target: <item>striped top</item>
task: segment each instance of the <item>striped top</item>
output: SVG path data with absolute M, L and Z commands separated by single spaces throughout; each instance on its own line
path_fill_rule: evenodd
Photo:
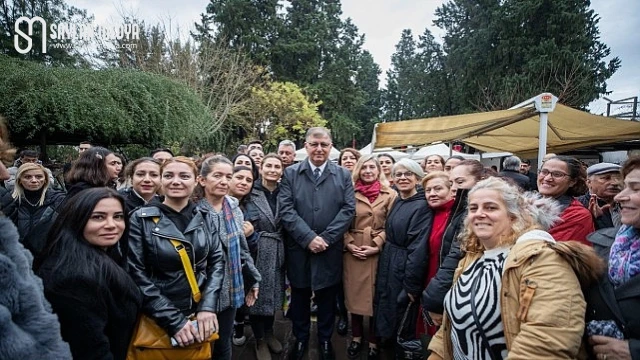
M 492 351 L 496 358 L 507 358 L 507 351 L 500 311 L 500 299 L 501 281 L 505 261 L 510 249 L 504 247 L 485 251 L 484 255 L 471 264 L 462 274 L 446 296 L 444 303 L 445 309 L 450 318 L 452 327 L 451 336 L 454 358 L 456 360 L 469 359 L 492 359 L 483 342 L 473 317 L 471 307 L 471 300 L 475 303 L 477 315 L 483 331 L 487 338 Z M 472 285 L 475 285 L 475 298 L 471 299 Z

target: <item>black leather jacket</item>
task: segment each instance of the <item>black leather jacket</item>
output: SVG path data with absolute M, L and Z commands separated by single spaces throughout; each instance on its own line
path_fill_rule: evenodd
M 213 230 L 207 226 L 205 220 L 208 215 L 208 211 L 199 207 L 194 208 L 191 220 L 184 232 L 180 232 L 170 218 L 163 214 L 162 210 L 155 206 L 145 206 L 133 212 L 130 219 L 129 244 L 128 260 L 129 264 L 129 272 L 143 293 L 143 312 L 151 317 L 172 336 L 180 330 L 186 323 L 188 315 L 200 311 L 216 312 L 224 275 L 224 254 L 218 237 L 213 235 Z M 171 242 L 171 238 L 177 240 L 185 246 L 195 273 L 202 296 L 200 303 L 195 303 L 192 297 L 192 293 L 179 256 Z M 154 218 L 158 218 L 158 222 L 154 223 Z

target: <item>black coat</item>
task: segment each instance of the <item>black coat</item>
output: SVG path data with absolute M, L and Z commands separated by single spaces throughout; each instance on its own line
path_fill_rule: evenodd
M 463 224 L 467 214 L 467 203 L 468 189 L 459 189 L 456 195 L 456 199 L 443 236 L 442 242 L 443 244 L 440 256 L 440 266 L 436 274 L 431 280 L 422 295 L 422 306 L 426 311 L 442 314 L 444 310 L 443 305 L 444 299 L 446 294 L 452 286 L 454 273 L 462 256 L 460 249 L 460 243 L 458 236 L 463 228 Z
M 413 295 L 417 297 L 422 291 L 427 263 L 427 246 L 433 214 L 428 205 L 423 191 L 420 191 L 412 197 L 405 199 L 397 198 L 388 214 L 385 226 L 386 240 L 381 254 L 378 263 L 374 301 L 374 311 L 376 335 L 387 338 L 393 336 L 401 318 L 399 317 L 406 307 L 408 298 L 401 299 L 400 293 Z
M 124 270 L 104 253 L 88 259 L 86 261 L 109 261 L 111 266 L 96 266 L 96 271 L 90 272 L 74 271 L 75 266 L 65 266 L 65 272 L 53 271 L 53 266 L 60 254 L 53 254 L 44 261 L 37 273 L 44 279 L 45 295 L 60 320 L 62 337 L 69 343 L 74 359 L 125 359 L 128 346 L 135 328 L 139 309 L 142 304 L 142 296 L 137 286 Z M 113 275 L 114 270 L 121 272 L 118 277 Z
M 287 168 L 281 182 L 278 201 L 282 224 L 285 230 L 285 248 L 288 277 L 293 287 L 302 288 L 323 289 L 340 283 L 342 278 L 343 237 L 355 215 L 355 198 L 351 175 L 347 170 L 328 162 L 316 184 L 308 159 Z M 325 251 L 314 254 L 308 249 L 308 245 L 317 236 L 322 237 L 329 245 Z
M 127 188 L 118 190 L 118 193 L 124 198 L 125 202 L 125 207 L 126 207 L 125 211 L 128 215 L 138 208 L 146 205 L 148 203 L 131 187 Z M 162 199 L 162 197 L 155 196 L 150 202 L 156 201 Z
M 158 206 L 146 206 L 132 212 L 130 220 L 128 261 L 130 274 L 141 290 L 144 297 L 143 312 L 152 318 L 173 337 L 187 322 L 186 316 L 198 311 L 216 312 L 225 271 L 224 254 L 220 242 L 206 223 L 208 211 L 199 207 L 194 207 L 192 217 L 184 232 L 180 231 L 169 217 Z M 176 239 L 185 247 L 194 270 L 202 297 L 198 304 L 193 301 L 192 293 L 180 258 L 170 240 Z M 153 222 L 155 218 L 159 219 L 157 223 Z
M 515 170 L 506 170 L 506 169 L 499 173 L 500 177 L 505 178 L 511 181 L 516 185 L 520 187 L 522 190 L 527 191 L 531 190 L 530 181 L 529 177 L 520 173 L 519 171 Z
M 6 192 L 0 199 L 3 213 L 14 222 L 18 229 L 20 236 L 20 241 L 35 257 L 44 249 L 48 232 L 57 217 L 57 212 L 58 208 L 65 199 L 65 193 L 57 190 L 47 189 L 44 202 L 42 206 L 34 207 L 28 204 L 24 199 L 20 202 L 18 200 L 11 197 L 11 192 Z
M 640 306 L 640 276 L 633 277 L 626 283 L 615 289 L 609 279 L 606 272 L 598 284 L 594 285 L 585 292 L 587 303 L 586 321 L 597 320 L 615 320 L 629 342 L 632 360 L 640 360 Z M 596 231 L 588 236 L 598 254 L 608 263 L 610 248 L 615 239 L 616 228 L 609 228 Z

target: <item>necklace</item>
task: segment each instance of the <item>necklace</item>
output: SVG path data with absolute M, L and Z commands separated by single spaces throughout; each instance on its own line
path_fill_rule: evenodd
M 26 197 L 25 195 L 24 197 L 21 198 L 27 202 L 27 203 L 33 207 L 38 207 L 39 205 L 37 200 L 35 204 L 29 201 Z

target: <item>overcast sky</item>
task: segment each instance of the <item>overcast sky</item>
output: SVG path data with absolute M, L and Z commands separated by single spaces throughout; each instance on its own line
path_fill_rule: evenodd
M 364 47 L 372 53 L 376 61 L 385 72 L 390 64 L 390 58 L 404 28 L 411 28 L 416 38 L 427 26 L 440 41 L 443 31 L 433 26 L 434 10 L 445 1 L 441 0 L 342 0 L 343 16 L 352 18 L 359 30 L 367 36 Z M 618 56 L 622 61 L 621 67 L 608 82 L 608 89 L 613 92 L 607 97 L 614 100 L 640 95 L 640 38 L 637 34 L 640 24 L 640 0 L 592 0 L 592 8 L 601 16 L 600 27 L 602 41 L 611 48 L 613 56 Z M 68 4 L 86 9 L 95 16 L 97 24 L 117 21 L 122 10 L 133 14 L 149 23 L 163 22 L 167 24 L 169 19 L 174 28 L 179 25 L 181 32 L 186 33 L 200 17 L 205 10 L 209 0 L 67 0 Z M 603 100 L 590 105 L 592 112 L 601 114 L 607 110 Z

